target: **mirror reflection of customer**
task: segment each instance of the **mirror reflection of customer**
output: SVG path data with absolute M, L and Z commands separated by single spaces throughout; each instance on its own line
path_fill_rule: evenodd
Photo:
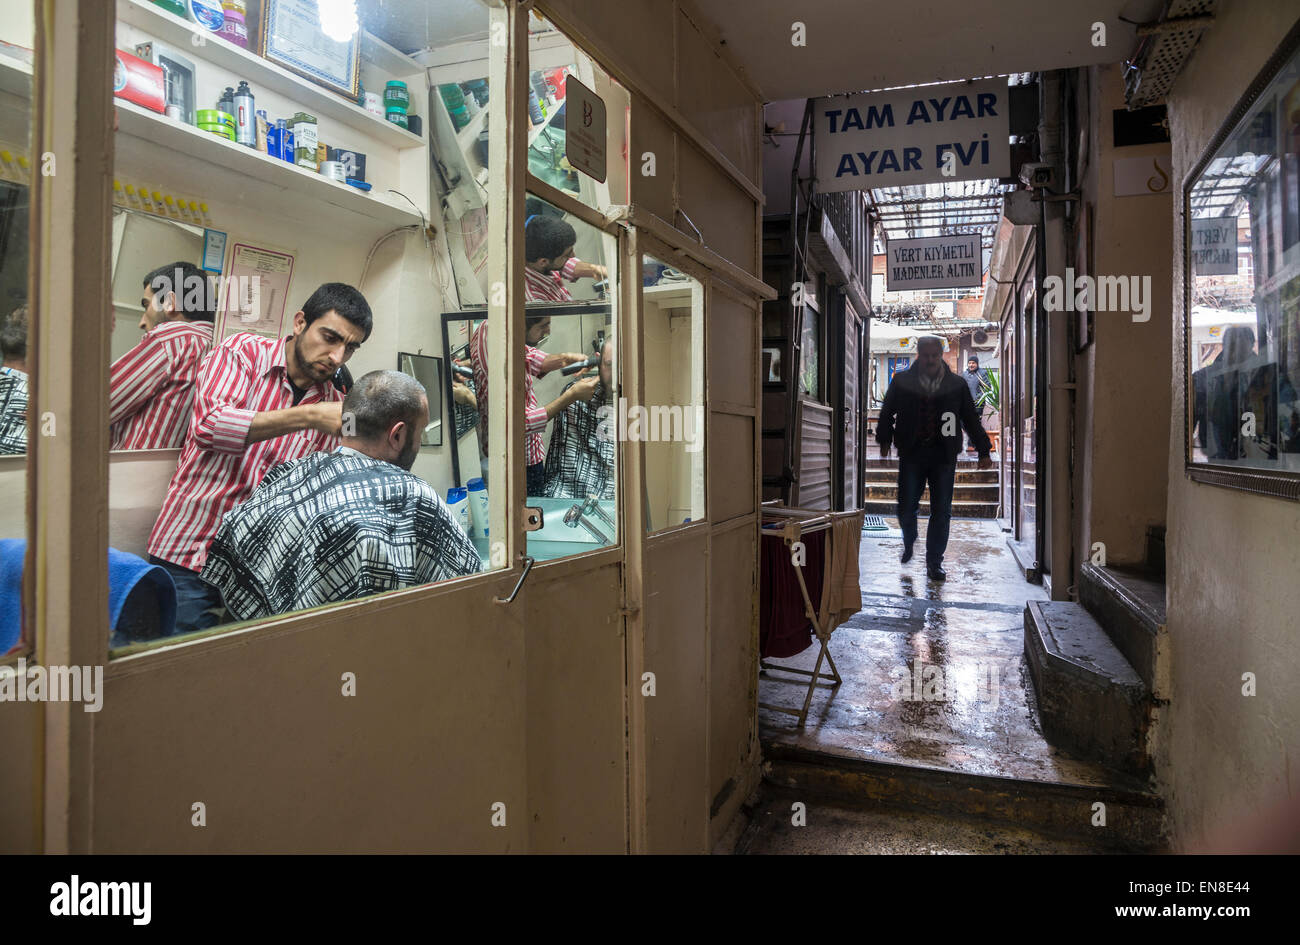
M 171 449 L 182 446 L 189 429 L 196 381 L 202 360 L 211 346 L 216 303 L 207 275 L 191 262 L 177 261 L 157 268 L 144 277 L 140 327 L 145 336 L 131 349 L 115 361 L 110 370 L 110 398 L 111 450 Z
M 930 493 L 930 513 L 926 539 L 926 565 L 929 578 L 940 582 L 947 577 L 941 566 L 948 541 L 957 457 L 961 447 L 961 426 L 978 447 L 978 469 L 992 468 L 991 442 L 979 422 L 968 385 L 942 361 L 942 340 L 928 335 L 917 340 L 917 360 L 905 371 L 894 374 L 881 407 L 876 434 L 882 459 L 887 456 L 892 442 L 899 451 L 898 494 L 898 516 L 903 534 L 904 547 L 901 563 L 910 561 L 918 534 L 917 518 L 921 496 L 928 482 Z
M 373 322 L 370 307 L 358 289 L 338 282 L 321 285 L 293 317 L 293 334 L 280 340 L 239 332 L 214 347 L 200 370 L 190 432 L 148 543 L 149 559 L 169 570 L 177 587 L 177 633 L 184 633 L 216 625 L 220 615 L 220 594 L 197 577 L 224 514 L 245 500 L 273 465 L 338 446 L 343 394 L 330 383 L 335 374 L 369 336 Z
M 25 454 L 27 450 L 27 417 L 29 394 L 28 376 L 26 362 L 28 327 L 28 308 L 22 306 L 12 312 L 0 327 L 0 353 L 4 361 L 0 369 L 0 454 Z
M 570 364 L 587 361 L 586 355 L 574 353 L 548 354 L 539 348 L 549 334 L 551 316 L 530 315 L 526 317 L 525 356 L 525 456 L 528 496 L 541 496 L 545 485 L 545 447 L 542 434 L 549 419 L 554 417 L 576 400 L 591 398 L 597 379 L 591 378 L 568 387 L 554 400 L 542 408 L 534 390 L 533 379 Z M 481 455 L 485 461 L 488 454 L 488 357 L 486 344 L 487 324 L 484 320 L 471 336 L 470 350 L 474 373 L 475 391 L 480 417 L 478 437 Z
M 615 496 L 615 438 L 610 430 L 609 407 L 612 378 L 613 341 L 608 339 L 603 346 L 598 377 L 574 380 L 567 389 L 582 384 L 592 384 L 592 396 L 575 400 L 555 416 L 552 433 L 545 461 L 546 483 L 542 495 L 549 497 L 585 499 L 592 497 L 612 500 Z
M 1233 325 L 1224 329 L 1222 349 L 1215 361 L 1193 374 L 1194 402 L 1194 430 L 1199 427 L 1202 446 L 1212 459 L 1239 459 L 1242 453 L 1240 404 L 1241 400 L 1237 372 L 1247 366 L 1255 352 L 1255 335 L 1250 327 L 1243 325 Z M 1205 442 L 1208 429 L 1210 442 Z
M 247 501 L 226 514 L 208 552 L 200 577 L 218 588 L 231 617 L 244 621 L 476 573 L 482 568 L 478 552 L 434 489 L 411 471 L 429 415 L 427 392 L 415 378 L 397 371 L 373 371 L 359 379 L 343 401 L 343 414 L 351 421 L 336 451 L 315 453 L 273 467 Z
M 1289 453 L 1300 453 L 1300 410 L 1292 409 L 1290 414 L 1289 423 L 1284 427 L 1282 435 L 1282 451 Z

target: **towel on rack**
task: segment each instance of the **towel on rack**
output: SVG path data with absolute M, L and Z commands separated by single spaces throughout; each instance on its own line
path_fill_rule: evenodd
M 797 655 L 812 643 L 811 624 L 790 550 L 779 533 L 772 534 L 760 532 L 760 654 L 762 658 L 784 658 Z M 804 541 L 806 557 L 804 577 L 813 608 L 820 608 L 824 580 L 825 536 L 819 532 L 806 537 Z
M 862 512 L 855 515 L 838 517 L 833 521 L 830 539 L 832 545 L 831 566 L 826 575 L 827 591 L 825 596 L 826 606 L 819 609 L 819 620 L 827 636 L 837 626 L 862 609 L 862 603 L 860 586 L 859 557 Z

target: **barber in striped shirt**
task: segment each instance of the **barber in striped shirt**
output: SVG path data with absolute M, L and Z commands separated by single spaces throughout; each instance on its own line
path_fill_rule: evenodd
M 139 343 L 113 363 L 110 373 L 110 429 L 112 450 L 174 449 L 182 446 L 188 430 L 196 383 L 201 362 L 212 342 L 215 302 L 207 275 L 191 262 L 178 261 L 163 266 L 145 275 L 140 328 L 145 334 Z
M 525 442 L 527 495 L 542 496 L 545 483 L 545 446 L 542 434 L 549 420 L 578 400 L 591 400 L 598 379 L 585 379 L 567 387 L 562 394 L 544 408 L 534 393 L 533 379 L 569 364 L 586 361 L 587 355 L 574 353 L 548 354 L 538 347 L 549 334 L 550 315 L 531 315 L 526 317 Z M 525 297 L 527 302 L 568 302 L 574 299 L 562 282 L 607 276 L 605 267 L 580 261 L 573 256 L 577 232 L 562 218 L 547 214 L 539 214 L 528 219 L 525 231 Z M 487 457 L 488 377 L 485 320 L 471 338 L 470 350 L 481 422 L 478 436 L 481 455 Z
M 224 514 L 248 498 L 270 467 L 316 452 L 333 450 L 340 442 L 343 394 L 330 383 L 336 373 L 370 335 L 373 313 L 358 289 L 340 282 L 321 285 L 294 316 L 292 335 L 277 340 L 238 332 L 215 347 L 201 367 L 189 434 L 147 547 L 151 561 L 169 570 L 178 589 L 177 633 L 210 628 L 219 621 L 222 603 L 218 590 L 197 577 Z

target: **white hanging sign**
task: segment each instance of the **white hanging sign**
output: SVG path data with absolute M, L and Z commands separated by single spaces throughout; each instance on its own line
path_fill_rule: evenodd
M 1008 87 L 1005 78 L 907 88 L 888 92 L 822 98 L 815 101 L 816 189 L 824 193 L 926 183 L 1007 177 L 1010 173 Z
M 982 284 L 983 268 L 981 238 L 978 233 L 907 239 L 887 239 L 886 252 L 886 287 L 889 292 L 976 286 Z
M 567 161 L 576 169 L 601 182 L 606 181 L 606 106 L 601 98 L 570 74 L 566 79 L 566 109 L 565 124 Z

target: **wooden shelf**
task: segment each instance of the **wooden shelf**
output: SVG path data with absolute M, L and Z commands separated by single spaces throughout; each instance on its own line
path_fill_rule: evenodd
M 394 226 L 417 225 L 423 223 L 420 213 L 402 197 L 379 191 L 365 192 L 239 144 L 147 110 L 118 98 L 119 134 L 131 136 L 164 153 L 182 155 L 206 165 L 203 170 L 187 168 L 186 174 L 196 179 L 212 174 L 233 174 L 239 178 L 260 181 L 289 198 L 300 196 L 300 201 L 283 200 L 285 211 L 295 203 L 302 211 L 293 215 L 301 217 L 324 207 L 332 207 Z M 135 173 L 131 154 L 125 152 L 119 166 Z M 118 171 L 120 178 L 127 171 Z
M 643 287 L 642 292 L 645 301 L 652 302 L 664 308 L 678 308 L 690 306 L 692 302 L 692 297 L 695 283 L 691 281 L 670 283 L 663 283 L 652 286 Z
M 424 147 L 424 139 L 368 111 L 338 95 L 161 8 L 148 0 L 116 0 L 118 19 L 183 52 L 229 71 L 231 75 L 265 87 L 297 103 L 310 114 L 342 123 L 363 133 L 390 147 L 401 150 Z M 394 79 L 425 72 L 422 66 L 363 31 L 362 58 L 388 72 L 402 65 L 406 69 Z
M 0 91 L 30 99 L 31 93 L 32 69 L 31 64 L 11 57 L 0 51 Z
M 540 135 L 550 127 L 552 122 L 566 102 L 562 100 L 548 106 L 550 110 L 542 124 L 530 128 L 528 139 L 528 144 L 530 148 Z M 528 114 L 525 110 L 524 114 Z
M 456 133 L 456 139 L 457 145 L 463 153 L 469 151 L 474 145 L 475 141 L 486 125 L 488 112 L 487 108 L 483 107 L 470 121 L 465 128 Z

